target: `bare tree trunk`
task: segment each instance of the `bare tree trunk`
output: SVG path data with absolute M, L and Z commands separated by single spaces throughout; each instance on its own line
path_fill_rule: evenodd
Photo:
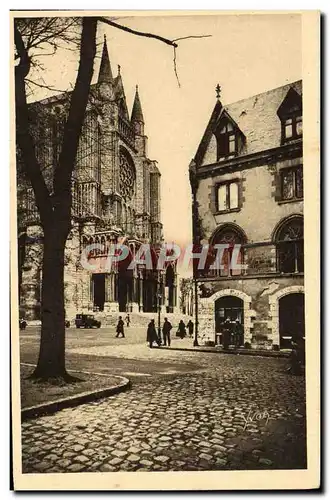
M 37 366 L 32 377 L 47 379 L 47 378 L 60 377 L 67 378 L 65 367 L 65 321 L 64 298 L 64 260 L 66 236 L 66 231 L 60 230 L 56 224 L 51 228 L 47 229 L 44 234 L 44 248 L 43 259 L 41 316 L 42 324 L 39 357 Z
M 15 44 L 21 61 L 15 68 L 16 126 L 17 143 L 22 153 L 25 170 L 33 188 L 44 234 L 44 247 L 42 285 L 41 318 L 42 322 L 39 357 L 37 366 L 32 376 L 36 378 L 48 379 L 53 377 L 74 378 L 68 376 L 65 369 L 65 321 L 64 298 L 64 257 L 66 240 L 71 227 L 71 208 L 72 202 L 71 181 L 82 127 L 85 115 L 93 72 L 93 67 L 96 50 L 96 39 L 97 19 L 90 17 L 83 18 L 80 51 L 80 58 L 76 82 L 71 96 L 69 113 L 65 124 L 61 152 L 58 164 L 55 169 L 53 179 L 53 193 L 51 197 L 44 180 L 41 167 L 38 163 L 35 152 L 35 146 L 29 130 L 29 114 L 26 98 L 25 79 L 30 70 L 31 62 L 19 30 L 15 26 Z

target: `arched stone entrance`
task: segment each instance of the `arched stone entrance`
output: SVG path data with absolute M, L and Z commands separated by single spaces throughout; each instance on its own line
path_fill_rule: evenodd
M 224 344 L 223 332 L 228 321 L 230 334 L 229 345 L 244 345 L 244 337 L 243 333 L 244 323 L 244 302 L 241 298 L 230 295 L 232 296 L 224 296 L 217 299 L 214 304 L 215 324 L 216 344 Z M 239 338 L 236 338 L 236 322 L 238 322 L 240 326 Z
M 290 324 L 294 334 L 296 331 L 304 329 L 304 301 L 301 295 L 304 296 L 304 285 L 294 285 L 279 290 L 269 297 L 270 315 L 269 327 L 272 331 L 272 335 L 273 345 L 282 345 L 282 348 L 289 347 L 290 338 L 282 338 L 285 337 L 291 337 L 290 332 Z M 283 298 L 290 295 L 294 295 L 292 298 L 282 302 Z
M 209 340 L 216 341 L 216 331 L 217 329 L 215 312 L 216 308 L 216 302 L 223 297 L 231 297 L 241 299 L 243 304 L 242 313 L 242 323 L 244 327 L 244 335 L 243 342 L 251 342 L 252 317 L 255 316 L 255 312 L 251 308 L 251 297 L 244 292 L 234 289 L 225 289 L 214 293 L 214 294 L 209 297 L 200 299 L 199 327 L 200 335 L 204 336 L 205 340 Z

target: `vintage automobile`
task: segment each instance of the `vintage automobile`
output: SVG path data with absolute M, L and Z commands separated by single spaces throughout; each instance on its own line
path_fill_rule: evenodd
M 76 317 L 75 322 L 76 328 L 94 328 L 92 327 L 100 328 L 101 326 L 101 322 L 95 319 L 94 315 L 88 314 L 77 314 Z

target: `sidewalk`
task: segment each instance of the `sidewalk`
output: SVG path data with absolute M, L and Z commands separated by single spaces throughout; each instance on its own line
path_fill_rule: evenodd
M 201 352 L 216 353 L 238 355 L 267 356 L 265 357 L 284 357 L 284 358 L 289 356 L 289 350 L 282 351 L 263 350 L 239 348 L 239 349 L 230 348 L 229 350 L 224 350 L 222 346 L 208 347 L 210 346 L 201 345 L 197 347 L 193 347 L 193 338 L 186 337 L 182 339 L 174 336 L 171 340 L 171 347 L 163 346 L 159 348 L 166 350 L 172 350 L 194 352 Z

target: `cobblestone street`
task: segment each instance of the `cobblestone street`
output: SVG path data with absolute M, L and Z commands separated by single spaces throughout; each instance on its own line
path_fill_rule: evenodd
M 184 362 L 192 362 L 200 367 L 199 371 L 161 374 L 133 379 L 132 390 L 115 396 L 22 423 L 22 450 L 23 472 L 28 473 L 60 472 L 133 471 L 268 469 L 305 468 L 305 411 L 304 378 L 289 376 L 286 372 L 287 361 L 282 359 L 201 353 L 185 353 L 172 351 L 170 355 L 171 362 L 179 366 Z M 164 351 L 153 349 L 151 355 L 155 358 L 144 363 L 163 363 Z

